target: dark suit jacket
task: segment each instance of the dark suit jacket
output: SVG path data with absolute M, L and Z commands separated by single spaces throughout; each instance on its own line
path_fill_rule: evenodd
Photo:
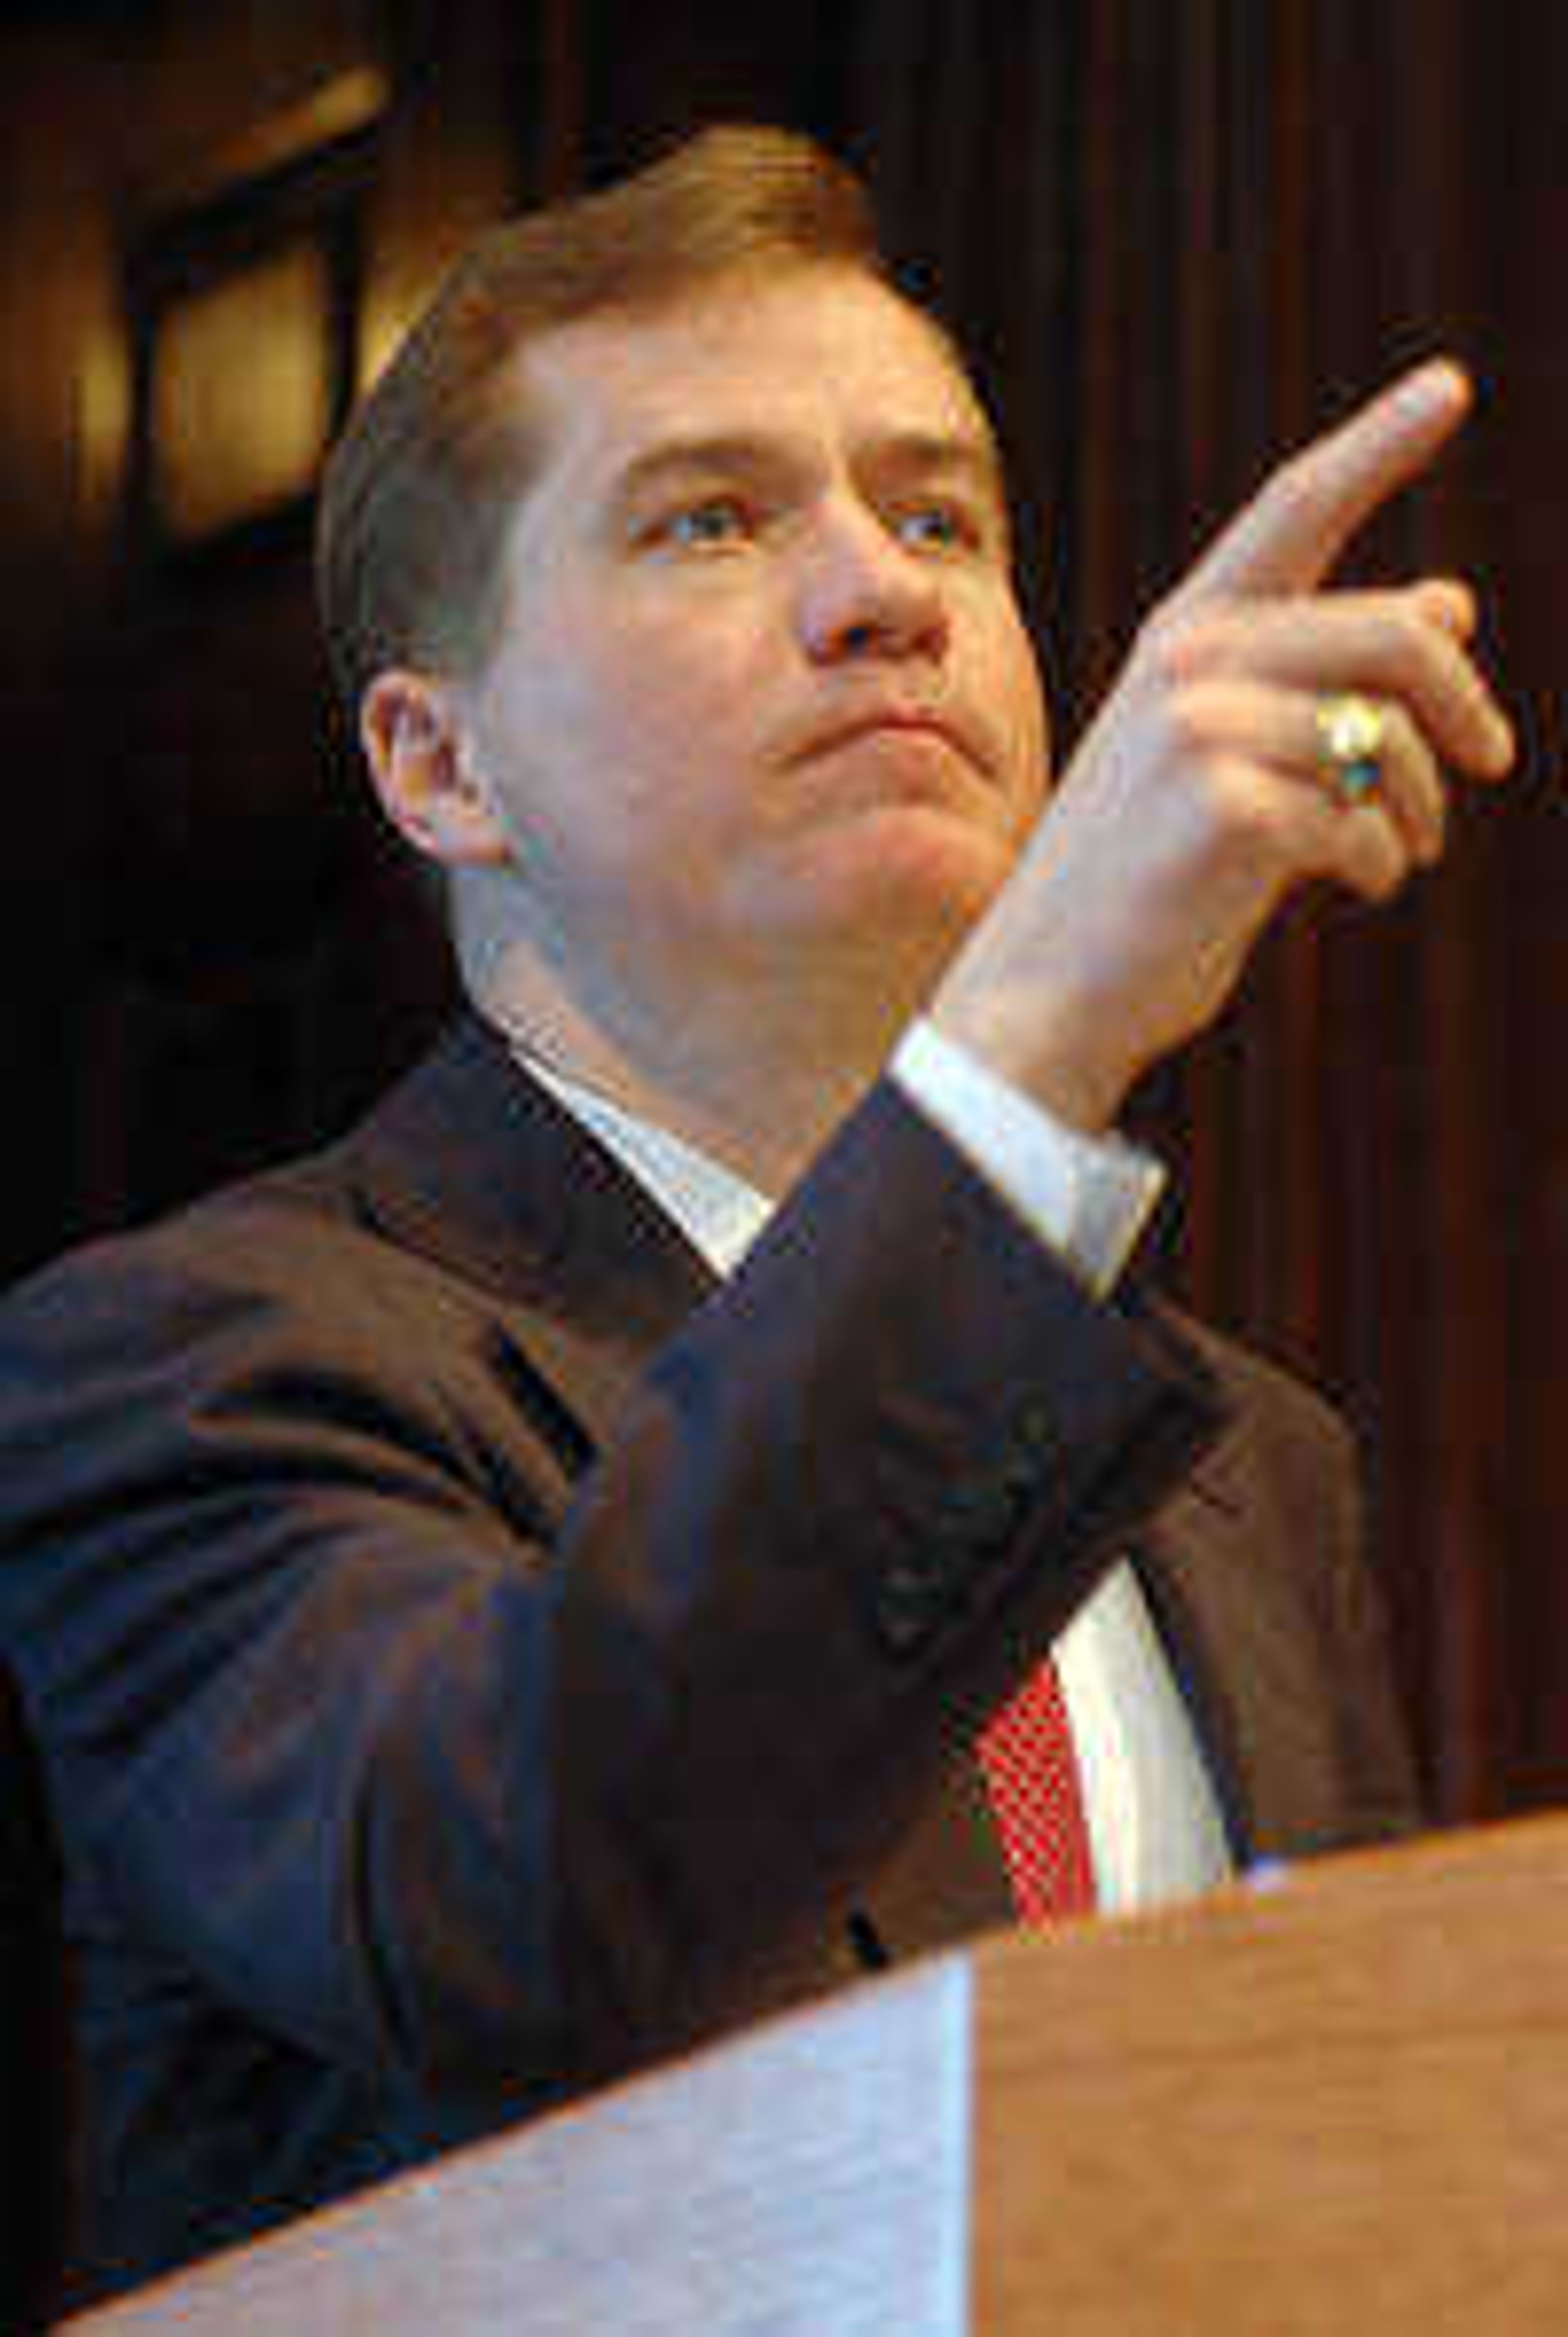
M 471 1020 L 345 1141 L 142 1233 L 77 1255 L 15 1293 L 0 1316 L 0 1632 L 44 1757 L 80 1970 L 85 2261 L 108 2285 L 140 2276 L 854 1974 L 1006 1920 L 1003 1876 L 968 1749 L 975 1729 L 1118 1552 L 1134 1550 L 1242 1855 L 1290 1855 L 1389 1833 L 1413 1818 L 1408 1775 L 1356 1546 L 1354 1484 L 1341 1430 L 1316 1401 L 1251 1358 L 1154 1311 L 1094 1305 L 891 1087 L 874 1092 L 724 1289 L 615 1164 Z

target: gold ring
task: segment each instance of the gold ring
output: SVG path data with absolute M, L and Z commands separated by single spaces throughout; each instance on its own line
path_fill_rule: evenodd
M 1357 693 L 1326 695 L 1319 699 L 1315 711 L 1316 725 L 1325 771 L 1339 798 L 1350 807 L 1363 802 L 1377 790 L 1381 779 L 1388 725 L 1387 711 L 1375 701 Z

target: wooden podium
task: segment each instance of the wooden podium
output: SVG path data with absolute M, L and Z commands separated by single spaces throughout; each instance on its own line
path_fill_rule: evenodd
M 1551 1818 L 1444 1837 L 1392 1854 L 1330 1860 L 1165 1914 L 1070 1926 L 1049 1937 L 1006 1934 L 896 1974 L 371 2193 L 68 2324 L 81 2337 L 193 2332 L 196 2337 L 1562 2337 L 1568 2329 L 1568 1819 Z

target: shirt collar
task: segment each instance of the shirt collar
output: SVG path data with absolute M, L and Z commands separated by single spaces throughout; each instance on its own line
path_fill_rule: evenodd
M 722 1277 L 731 1273 L 765 1227 L 773 1207 L 768 1198 L 716 1160 L 549 1064 L 514 1041 L 509 1042 L 517 1063 L 548 1089 L 567 1110 L 613 1154 L 632 1177 L 669 1216 L 713 1270 Z

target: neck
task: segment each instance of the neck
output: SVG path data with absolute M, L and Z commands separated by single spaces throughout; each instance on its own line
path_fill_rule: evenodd
M 715 981 L 702 1000 L 635 995 L 584 981 L 574 967 L 541 950 L 535 939 L 459 909 L 455 935 L 464 986 L 477 1010 L 543 1061 L 714 1158 L 773 1199 L 787 1192 L 872 1083 L 920 1002 L 923 984 L 891 995 L 885 959 L 853 981 L 791 978 L 763 989 Z

